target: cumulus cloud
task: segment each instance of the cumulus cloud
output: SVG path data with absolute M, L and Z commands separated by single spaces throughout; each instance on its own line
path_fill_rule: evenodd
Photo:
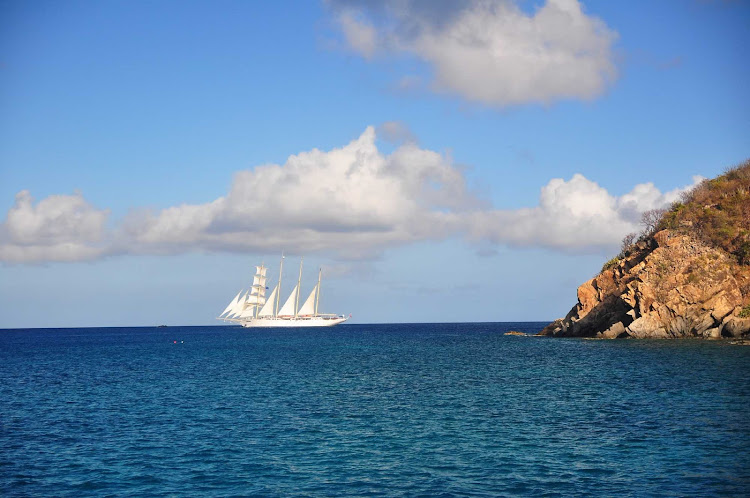
M 54 261 L 77 261 L 94 259 L 103 255 L 106 251 L 103 241 L 105 234 L 105 225 L 109 214 L 109 210 L 99 210 L 88 203 L 80 193 L 69 195 L 52 195 L 42 200 L 35 205 L 29 191 L 23 190 L 16 195 L 14 204 L 9 211 L 5 221 L 0 228 L 0 261 L 15 262 Z
M 343 147 L 325 152 L 316 149 L 291 156 L 284 165 L 271 164 L 236 173 L 231 189 L 226 196 L 204 205 L 182 205 L 130 220 L 129 236 L 140 246 L 169 250 L 187 243 L 207 249 L 268 251 L 283 248 L 293 252 L 330 251 L 345 257 L 361 257 L 395 244 L 446 236 L 457 212 L 479 204 L 467 188 L 462 173 L 444 156 L 436 152 L 419 148 L 412 142 L 406 142 L 389 155 L 382 154 L 375 145 L 375 129 L 369 126 L 360 137 Z M 404 133 L 404 129 L 389 127 L 395 132 Z
M 338 18 L 341 28 L 349 45 L 366 58 L 372 57 L 376 50 L 376 41 L 377 35 L 375 29 L 362 18 L 357 19 L 352 13 L 344 12 Z
M 388 122 L 380 128 L 400 143 L 389 155 L 378 149 L 375 128 L 370 127 L 345 146 L 327 151 L 315 149 L 290 156 L 284 164 L 268 164 L 236 173 L 228 194 L 203 204 L 182 204 L 157 211 L 137 210 L 108 231 L 106 227 L 109 211 L 94 208 L 80 194 L 51 196 L 34 204 L 28 191 L 20 192 L 0 229 L 0 260 L 7 262 L 72 261 L 95 259 L 112 253 L 169 254 L 196 250 L 276 253 L 283 250 L 298 253 L 322 252 L 341 261 L 372 258 L 388 248 L 420 241 L 462 237 L 486 251 L 496 245 L 541 246 L 565 250 L 590 250 L 594 248 L 615 248 L 626 233 L 637 231 L 641 211 L 668 205 L 683 189 L 663 193 L 650 183 L 635 186 L 629 193 L 618 197 L 580 174 L 568 180 L 553 179 L 541 189 L 537 206 L 511 210 L 497 210 L 468 187 L 464 173 L 447 155 L 419 147 L 411 133 L 402 125 Z
M 434 75 L 433 88 L 437 91 L 457 94 L 469 100 L 495 106 L 503 106 L 533 102 L 547 103 L 561 99 L 591 99 L 601 95 L 617 75 L 612 48 L 618 35 L 600 19 L 586 14 L 578 0 L 549 0 L 532 14 L 526 13 L 513 0 L 471 0 L 464 2 L 427 2 L 416 0 L 391 0 L 380 3 L 341 0 L 330 2 L 335 17 L 344 35 L 345 43 L 354 51 L 369 59 L 379 54 L 383 56 L 409 54 L 427 63 Z
M 652 183 L 638 184 L 629 192 L 619 197 L 611 195 L 607 190 L 577 173 L 570 180 L 554 179 L 541 189 L 537 207 L 514 210 L 490 210 L 472 213 L 468 221 L 470 238 L 477 241 L 487 240 L 517 246 L 540 246 L 570 250 L 611 249 L 617 246 L 626 233 L 641 231 L 639 224 L 641 213 L 647 210 L 667 207 L 678 198 L 680 193 L 694 187 L 703 177 L 693 177 L 694 184 L 662 194 Z
M 617 203 L 618 211 L 623 218 L 632 222 L 639 222 L 642 213 L 649 210 L 662 208 L 671 204 L 679 199 L 681 193 L 696 186 L 706 178 L 698 175 L 692 177 L 693 183 L 687 187 L 677 188 L 667 192 L 663 193 L 651 183 L 638 184 L 631 193 L 626 194 L 619 198 Z
M 395 144 L 406 142 L 416 143 L 417 141 L 416 137 L 404 123 L 397 121 L 388 121 L 377 127 L 377 134 L 379 138 L 388 142 Z

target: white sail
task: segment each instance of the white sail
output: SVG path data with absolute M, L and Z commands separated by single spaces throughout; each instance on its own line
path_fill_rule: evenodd
M 295 286 L 291 294 L 282 307 L 279 311 L 278 316 L 293 316 L 295 313 L 296 298 L 298 290 L 298 286 Z
M 231 308 L 226 312 L 225 318 L 228 318 L 233 317 L 238 306 L 238 304 L 242 299 L 242 294 L 244 291 L 245 293 L 244 288 L 237 296 L 233 301 L 231 304 Z
M 267 267 L 260 265 L 262 266 L 255 266 L 256 268 L 256 274 L 263 277 L 266 277 Z
M 252 318 L 254 314 L 255 306 L 248 306 L 237 316 L 240 318 Z
M 259 317 L 269 316 L 273 316 L 278 287 L 274 287 L 265 304 L 257 315 Z
M 302 306 L 299 310 L 298 315 L 302 316 L 313 315 L 315 312 L 315 299 L 318 286 L 316 284 L 306 300 Z
M 242 312 L 245 306 L 245 302 L 250 291 L 248 291 L 236 301 L 232 309 L 228 315 L 228 317 L 235 316 L 239 316 Z
M 255 275 L 253 278 L 253 287 L 257 287 L 260 288 L 265 289 L 266 282 L 267 278 L 265 276 L 261 276 Z
M 262 305 L 266 303 L 266 299 L 264 296 L 260 296 L 255 294 L 251 294 L 247 299 L 247 303 L 253 305 Z
M 240 298 L 240 296 L 242 293 L 244 289 L 241 289 L 236 296 L 232 299 L 223 312 L 219 315 L 220 317 L 224 315 L 231 310 L 232 310 L 236 303 Z

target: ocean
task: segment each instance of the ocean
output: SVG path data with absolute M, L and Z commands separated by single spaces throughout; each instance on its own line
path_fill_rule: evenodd
M 750 496 L 750 348 L 721 341 L 685 340 L 591 340 L 504 336 L 509 329 L 536 333 L 545 323 L 472 323 L 460 324 L 344 325 L 328 329 L 243 329 L 236 327 L 113 328 L 0 330 L 0 496 L 560 496 L 583 495 L 630 496 Z

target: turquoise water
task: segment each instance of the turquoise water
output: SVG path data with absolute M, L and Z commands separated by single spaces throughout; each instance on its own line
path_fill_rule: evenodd
M 601 341 L 503 336 L 509 329 L 538 332 L 542 323 L 498 323 L 490 324 L 349 325 L 328 329 L 251 330 L 228 327 L 115 328 L 0 331 L 0 495 L 84 496 L 89 495 L 331 496 L 394 495 L 413 496 L 750 495 L 750 348 L 709 341 Z

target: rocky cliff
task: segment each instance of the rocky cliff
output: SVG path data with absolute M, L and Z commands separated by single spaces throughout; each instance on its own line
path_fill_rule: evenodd
M 708 181 L 664 213 L 649 234 L 643 235 L 637 243 L 628 245 L 619 256 L 608 263 L 600 274 L 580 286 L 577 291 L 578 301 L 565 318 L 559 319 L 545 327 L 539 334 L 548 336 L 618 338 L 741 337 L 750 335 L 750 262 L 746 257 L 750 231 L 750 218 L 747 214 L 750 207 L 750 163 L 746 163 L 721 177 Z M 721 220 L 720 228 L 715 228 L 715 219 Z M 717 216 L 711 216 L 711 210 L 718 212 Z M 736 217 L 728 217 L 727 212 L 734 213 Z

